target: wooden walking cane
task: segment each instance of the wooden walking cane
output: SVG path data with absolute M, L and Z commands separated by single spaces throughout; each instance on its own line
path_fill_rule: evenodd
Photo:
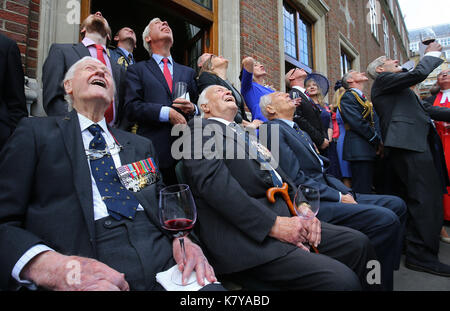
M 290 212 L 292 216 L 297 216 L 297 213 L 290 198 L 288 191 L 288 185 L 287 183 L 283 183 L 283 185 L 280 189 L 280 187 L 275 187 L 269 188 L 266 192 L 266 196 L 269 202 L 273 204 L 276 201 L 275 196 L 279 192 L 287 205 Z M 318 250 L 315 246 L 311 245 L 315 253 L 319 254 Z

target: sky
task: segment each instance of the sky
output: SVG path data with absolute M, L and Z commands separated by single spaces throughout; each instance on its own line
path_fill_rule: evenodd
M 450 1 L 448 0 L 398 0 L 403 14 L 405 18 L 406 25 L 409 30 L 436 25 L 443 24 L 450 24 L 450 17 L 449 13 Z

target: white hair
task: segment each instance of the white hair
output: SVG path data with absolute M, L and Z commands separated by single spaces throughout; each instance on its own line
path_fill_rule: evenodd
M 146 49 L 151 56 L 152 52 L 151 48 L 149 44 L 146 40 L 146 37 L 150 36 L 150 25 L 155 22 L 157 21 L 161 21 L 160 18 L 153 18 L 149 23 L 144 30 L 143 34 L 142 35 L 143 41 L 143 45 L 145 49 Z
M 202 106 L 203 105 L 207 105 L 209 102 L 209 100 L 206 95 L 209 90 L 210 89 L 218 85 L 211 85 L 209 86 L 203 90 L 199 97 L 198 102 L 197 100 L 197 105 L 200 110 L 202 119 L 204 116 L 204 112 Z
M 270 93 L 265 95 L 260 98 L 259 106 L 262 113 L 264 117 L 266 117 L 268 120 L 267 106 L 271 104 L 272 104 L 272 96 L 270 96 L 274 93 Z
M 348 81 L 352 76 L 352 74 L 356 72 L 355 70 L 351 70 L 344 74 L 344 75 L 341 80 L 342 84 L 343 87 L 347 90 L 351 89 Z
M 87 61 L 94 61 L 99 63 L 102 65 L 104 65 L 101 61 L 96 58 L 94 58 L 90 56 L 86 56 L 79 60 L 70 67 L 66 73 L 62 83 L 63 89 L 64 87 L 65 82 L 73 79 L 76 71 L 81 64 Z M 68 104 L 68 109 L 70 112 L 73 108 L 73 95 L 68 94 L 66 93 L 64 97 Z M 112 80 L 112 84 L 114 91 L 114 95 L 115 93 L 115 84 L 113 78 Z
M 367 68 L 367 72 L 370 77 L 374 80 L 378 77 L 379 73 L 375 70 L 380 66 L 382 66 L 385 62 L 387 58 L 384 54 L 383 56 L 379 57 L 370 63 Z

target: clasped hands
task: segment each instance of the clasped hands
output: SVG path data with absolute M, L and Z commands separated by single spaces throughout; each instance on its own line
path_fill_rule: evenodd
M 129 285 L 125 279 L 125 275 L 94 259 L 76 256 L 66 256 L 54 251 L 46 251 L 36 256 L 25 266 L 20 275 L 21 279 L 30 281 L 43 288 L 56 291 L 130 291 Z M 207 260 L 200 247 L 187 238 L 184 238 L 185 242 L 186 258 L 186 263 L 183 265 L 183 258 L 179 241 L 175 238 L 172 245 L 173 249 L 173 255 L 178 267 L 183 273 L 183 283 L 187 280 L 192 271 L 196 271 L 198 285 L 205 286 L 204 278 L 212 283 L 217 281 L 214 271 Z
M 312 245 L 317 248 L 321 241 L 321 222 L 315 217 L 309 220 L 301 218 L 297 216 L 293 217 L 284 217 L 278 216 L 273 227 L 269 235 L 270 236 L 284 242 L 290 243 L 308 252 L 310 251 L 308 247 L 304 245 L 305 243 Z

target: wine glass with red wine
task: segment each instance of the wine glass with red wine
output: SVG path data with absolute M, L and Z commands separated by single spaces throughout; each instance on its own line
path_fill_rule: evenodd
M 186 264 L 186 257 L 184 243 L 184 239 L 191 231 L 196 221 L 197 216 L 195 203 L 189 186 L 184 184 L 176 184 L 164 188 L 160 190 L 159 209 L 160 220 L 162 227 L 170 232 L 176 238 L 180 241 L 183 257 L 183 263 Z M 172 275 L 172 281 L 178 285 L 182 285 L 182 274 L 177 268 Z M 187 281 L 186 285 L 195 281 L 195 278 L 191 278 Z
M 429 45 L 430 44 L 436 40 L 436 36 L 434 32 L 431 28 L 425 28 L 421 30 L 420 35 L 421 42 L 425 45 Z

